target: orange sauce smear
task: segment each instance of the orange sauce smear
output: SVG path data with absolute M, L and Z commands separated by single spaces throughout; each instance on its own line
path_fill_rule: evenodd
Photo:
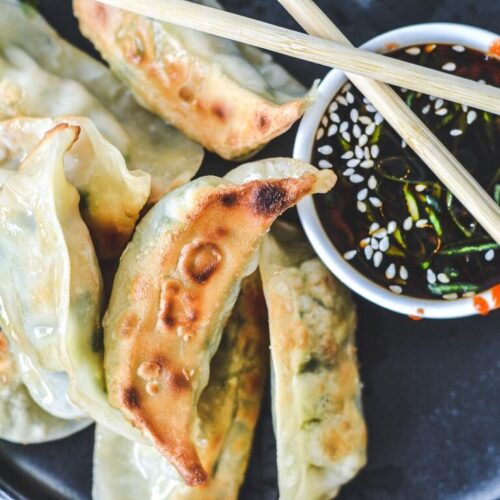
M 500 59 L 500 38 L 494 41 L 489 48 L 488 51 L 487 55 L 495 58 Z

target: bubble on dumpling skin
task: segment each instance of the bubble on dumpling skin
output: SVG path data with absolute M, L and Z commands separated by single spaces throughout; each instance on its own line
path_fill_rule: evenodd
M 181 253 L 180 264 L 180 268 L 183 274 L 189 279 L 198 283 L 204 283 L 210 278 L 219 266 L 222 260 L 222 252 L 216 244 L 208 242 L 195 242 L 184 246 Z

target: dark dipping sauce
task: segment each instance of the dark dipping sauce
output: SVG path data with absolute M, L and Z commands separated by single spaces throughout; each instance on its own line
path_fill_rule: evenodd
M 493 241 L 454 197 L 356 89 L 348 82 L 336 96 L 325 113 L 317 132 L 312 163 L 322 168 L 333 168 L 339 178 L 334 190 L 327 194 L 315 196 L 315 203 L 322 222 L 331 240 L 347 261 L 364 275 L 395 293 L 419 297 L 453 299 L 472 296 L 500 283 L 499 246 Z M 500 117 L 492 114 L 404 89 L 396 89 L 399 95 L 461 162 L 499 205 L 500 203 Z M 389 56 L 500 87 L 500 61 L 481 52 L 459 46 L 429 44 L 393 51 Z

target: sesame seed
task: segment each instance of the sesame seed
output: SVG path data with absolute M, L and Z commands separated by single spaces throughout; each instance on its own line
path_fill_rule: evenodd
M 369 200 L 373 207 L 374 206 L 375 208 L 379 208 L 382 206 L 382 202 L 379 198 L 375 197 L 370 197 Z
M 316 134 L 316 140 L 320 140 L 323 136 L 325 131 L 324 130 L 323 128 L 319 128 Z
M 417 228 L 421 228 L 425 227 L 428 223 L 428 220 L 426 219 L 418 219 L 415 224 Z
M 426 190 L 427 186 L 424 184 L 418 184 L 415 186 L 415 190 L 418 192 L 422 192 Z
M 369 234 L 371 234 L 378 230 L 380 227 L 381 226 L 377 223 L 375 222 L 371 224 L 369 230 Z
M 367 116 L 360 116 L 358 121 L 364 125 L 370 125 L 372 122 L 371 118 Z
M 495 256 L 495 252 L 493 249 L 489 249 L 485 254 L 484 257 L 486 261 L 491 261 L 493 260 Z
M 347 102 L 350 104 L 353 104 L 355 99 L 354 100 L 354 96 L 351 92 L 347 92 L 346 95 Z
M 396 229 L 397 227 L 397 223 L 394 221 L 390 221 L 387 226 L 387 230 L 388 234 L 392 234 Z
M 432 52 L 436 48 L 436 44 L 428 44 L 426 45 L 424 50 L 428 53 Z
M 323 117 L 321 121 L 322 124 L 325 128 L 328 124 L 328 118 L 327 116 L 323 116 Z
M 331 113 L 330 116 L 331 121 L 336 123 L 340 123 L 340 116 L 336 113 Z
M 343 159 L 349 159 L 353 158 L 354 154 L 353 151 L 347 151 L 340 157 Z
M 350 142 L 351 138 L 350 134 L 347 132 L 343 132 L 342 135 L 343 139 L 348 142 Z
M 338 130 L 338 126 L 336 124 L 332 124 L 328 129 L 327 134 L 328 137 L 330 137 L 336 134 Z
M 366 246 L 364 249 L 364 253 L 367 260 L 370 260 L 373 255 L 374 251 L 372 247 L 370 246 Z
M 359 139 L 359 138 L 361 135 L 361 129 L 358 124 L 356 124 L 353 126 L 353 130 L 352 130 L 354 137 Z
M 440 109 L 444 104 L 444 100 L 440 98 L 438 99 L 437 99 L 434 106 L 436 110 Z
M 363 97 L 363 102 L 366 104 L 370 104 L 370 101 L 365 97 Z
M 431 95 L 430 97 L 429 95 L 429 99 L 430 101 L 434 101 L 438 98 L 435 96 Z
M 453 129 L 450 131 L 450 135 L 453 136 L 459 136 L 463 134 L 463 131 L 459 129 Z
M 371 246 L 374 250 L 378 250 L 379 248 L 379 244 L 378 240 L 372 237 L 370 243 Z
M 368 136 L 364 134 L 359 138 L 359 145 L 362 147 L 366 145 L 368 141 Z
M 404 280 L 407 280 L 408 278 L 408 272 L 405 266 L 402 265 L 400 268 L 399 273 L 400 278 Z
M 434 272 L 430 269 L 431 268 L 427 269 L 426 277 L 429 284 L 434 284 L 436 281 L 436 276 Z
M 401 142 L 401 146 L 402 148 L 406 148 L 407 145 L 405 141 L 403 139 Z
M 355 150 L 355 156 L 360 160 L 364 158 L 364 156 L 363 149 L 358 145 L 356 145 Z
M 374 132 L 376 128 L 376 124 L 372 122 L 366 127 L 365 132 L 366 135 L 371 136 Z
M 386 278 L 390 280 L 394 278 L 396 274 L 396 268 L 393 262 L 387 268 L 385 272 L 385 274 Z
M 371 159 L 370 150 L 368 146 L 365 146 L 364 149 L 364 155 L 365 159 Z
M 344 96 L 339 95 L 338 97 L 337 95 L 336 101 L 340 104 L 344 106 L 347 106 L 347 101 Z
M 373 105 L 369 104 L 367 104 L 366 107 L 366 109 L 368 112 L 375 113 L 377 112 L 375 107 Z
M 332 146 L 328 145 L 324 145 L 320 147 L 319 146 L 318 151 L 319 153 L 325 155 L 329 155 L 333 153 L 333 149 Z
M 374 165 L 374 164 L 373 160 L 365 160 L 361 162 L 360 166 L 363 168 L 368 169 L 373 167 Z
M 336 102 L 332 102 L 329 107 L 328 110 L 331 114 L 332 113 L 336 111 L 337 111 L 338 107 L 338 103 Z
M 407 93 L 408 91 L 408 89 L 404 88 L 400 88 L 400 91 L 403 93 Z
M 450 281 L 449 277 L 444 273 L 438 273 L 437 278 L 438 281 L 442 283 L 449 283 Z
M 355 123 L 357 122 L 359 117 L 359 113 L 357 109 L 356 108 L 352 108 L 350 112 L 350 117 L 351 121 Z
M 392 285 L 388 287 L 393 293 L 398 294 L 402 294 L 402 288 L 400 286 L 396 285 Z
M 377 125 L 380 125 L 384 120 L 383 116 L 379 113 L 377 112 L 375 115 L 374 120 Z
M 368 187 L 373 190 L 374 189 L 377 187 L 377 182 L 376 178 L 372 175 L 368 180 Z
M 453 45 L 453 50 L 460 53 L 465 51 L 465 47 L 464 47 L 461 45 Z
M 407 48 L 405 51 L 407 54 L 415 56 L 420 54 L 421 52 L 420 48 L 418 47 L 409 47 L 411 48 Z
M 361 160 L 357 158 L 354 158 L 347 161 L 347 166 L 353 168 L 359 165 Z
M 323 159 L 319 161 L 318 165 L 319 167 L 324 169 L 331 168 L 333 167 L 332 163 L 327 160 Z
M 440 108 L 434 113 L 439 116 L 444 116 L 448 113 L 448 109 L 446 108 Z
M 449 62 L 445 64 L 442 67 L 443 70 L 446 71 L 452 72 L 456 70 L 457 67 L 455 63 L 453 62 Z
M 355 173 L 355 170 L 353 168 L 350 168 L 346 169 L 343 173 L 344 176 L 349 177 Z
M 379 154 L 379 146 L 375 144 L 376 145 L 372 145 L 371 150 L 371 154 L 373 158 L 377 158 Z
M 473 110 L 470 110 L 467 114 L 467 124 L 471 124 L 476 120 L 477 116 L 477 112 Z
M 352 89 L 352 84 L 350 82 L 346 82 L 343 87 L 342 86 L 341 92 L 345 94 L 347 92 Z
M 469 292 L 465 292 L 462 296 L 462 297 L 467 298 L 475 296 L 476 293 L 473 291 L 467 291 Z
M 364 177 L 358 174 L 355 174 L 350 176 L 350 181 L 355 184 L 363 182 L 364 178 Z
M 428 111 L 429 113 L 431 107 L 430 104 L 425 105 L 422 109 L 422 114 L 428 114 Z
M 363 248 L 370 243 L 371 239 L 370 237 L 365 237 L 367 238 L 362 239 L 359 244 L 361 248 Z
M 346 121 L 345 121 L 341 123 L 339 130 L 342 133 L 348 130 L 349 126 L 348 122 Z
M 367 207 L 365 203 L 362 201 L 358 201 L 357 204 L 357 208 L 361 213 L 365 213 L 367 211 Z
M 403 228 L 407 231 L 408 231 L 412 228 L 413 224 L 413 220 L 412 220 L 411 216 L 410 216 L 406 218 L 403 223 Z
M 383 258 L 383 256 L 382 252 L 378 251 L 376 251 L 374 256 L 373 261 L 375 268 L 378 268 L 382 262 Z
M 390 242 L 388 237 L 386 236 L 380 241 L 379 248 L 382 252 L 386 252 L 389 248 L 390 246 Z
M 356 255 L 357 254 L 357 250 L 351 250 L 343 254 L 345 260 L 349 260 L 353 259 Z
M 368 194 L 368 189 L 366 188 L 364 188 L 358 192 L 357 195 L 357 199 L 361 201 L 365 200 L 366 199 Z
M 451 294 L 446 294 L 442 296 L 443 299 L 448 300 L 454 300 L 458 298 L 458 297 L 457 293 L 449 293 Z
M 387 230 L 381 226 L 374 231 L 373 236 L 375 236 L 377 238 L 381 239 L 387 236 Z
M 467 113 L 467 112 L 469 108 L 468 109 L 468 105 L 464 104 L 462 104 L 461 107 L 462 107 L 462 111 L 465 113 Z

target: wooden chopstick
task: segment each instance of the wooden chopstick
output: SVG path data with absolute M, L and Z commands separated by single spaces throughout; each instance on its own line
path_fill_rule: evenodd
M 495 113 L 500 115 L 500 89 L 446 73 L 419 66 L 355 48 L 339 43 L 315 37 L 217 9 L 181 0 L 97 0 L 101 3 L 133 12 L 148 17 L 230 39 L 308 61 L 369 77 L 390 84 L 439 97 Z
M 472 176 L 389 86 L 354 74 L 347 73 L 348 78 L 370 101 L 405 141 L 474 217 L 496 242 L 500 244 L 500 208 L 488 195 Z M 304 29 L 314 35 L 351 45 L 349 41 L 319 7 L 311 0 L 278 0 Z

